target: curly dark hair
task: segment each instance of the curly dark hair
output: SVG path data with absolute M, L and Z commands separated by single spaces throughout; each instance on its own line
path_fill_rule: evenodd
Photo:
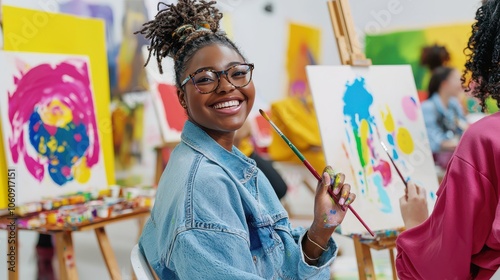
M 466 90 L 479 99 L 483 111 L 486 111 L 486 105 L 485 100 L 489 97 L 493 98 L 500 106 L 500 0 L 484 0 L 482 6 L 477 10 L 475 18 L 476 22 L 472 26 L 472 34 L 464 51 L 467 57 L 465 69 L 461 79 L 464 84 L 469 81 L 466 86 Z M 471 87 L 471 82 L 475 85 Z
M 445 46 L 441 46 L 436 44 L 437 45 L 433 45 L 425 47 L 421 50 L 420 64 L 429 68 L 432 73 L 436 68 L 444 66 L 450 59 L 450 55 Z
M 228 38 L 224 32 L 219 29 L 219 22 L 223 15 L 219 11 L 215 6 L 216 1 L 194 0 L 180 0 L 175 4 L 158 3 L 158 12 L 154 19 L 145 23 L 140 31 L 134 32 L 146 35 L 146 39 L 150 40 L 150 46 L 148 46 L 149 54 L 145 65 L 147 65 L 152 55 L 156 56 L 156 58 L 160 73 L 163 73 L 161 62 L 164 57 L 169 56 L 174 59 L 174 65 L 176 84 L 179 89 L 180 87 L 181 75 L 185 70 L 187 63 L 198 50 L 206 46 L 214 44 L 220 44 L 233 49 L 246 61 L 237 46 Z M 164 9 L 160 10 L 160 5 L 165 5 Z

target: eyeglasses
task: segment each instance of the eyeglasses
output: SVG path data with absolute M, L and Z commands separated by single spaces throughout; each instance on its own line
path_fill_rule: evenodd
M 185 86 L 190 79 L 200 94 L 207 94 L 213 92 L 219 87 L 221 75 L 225 75 L 228 82 L 236 88 L 244 87 L 249 84 L 252 78 L 252 73 L 254 68 L 254 64 L 249 63 L 247 64 L 237 64 L 232 66 L 225 70 L 221 71 L 216 71 L 212 69 L 200 69 L 195 72 L 187 77 L 181 84 L 181 89 Z

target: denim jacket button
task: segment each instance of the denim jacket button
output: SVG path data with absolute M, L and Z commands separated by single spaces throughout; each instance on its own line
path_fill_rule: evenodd
M 255 264 L 257 261 L 257 257 L 255 256 L 253 256 L 253 260 Z

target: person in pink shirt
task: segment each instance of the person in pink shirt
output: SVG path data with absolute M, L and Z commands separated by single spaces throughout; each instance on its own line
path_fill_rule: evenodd
M 399 279 L 490 279 L 500 266 L 500 112 L 486 117 L 471 125 L 462 137 L 447 168 L 447 172 L 437 193 L 438 197 L 432 215 L 428 215 L 425 191 L 412 183 L 408 183 L 407 194 L 400 199 L 401 212 L 407 230 L 398 236 L 396 266 Z M 466 49 L 468 56 L 463 77 L 470 77 L 475 86 L 468 89 L 473 95 L 479 99 L 484 111 L 486 106 L 485 101 L 489 96 L 500 103 L 500 0 L 485 0 L 476 13 L 476 21 L 472 27 L 472 33 Z

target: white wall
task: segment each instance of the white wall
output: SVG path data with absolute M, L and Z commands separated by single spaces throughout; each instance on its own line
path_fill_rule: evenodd
M 322 28 L 322 55 L 319 61 L 323 64 L 339 64 L 339 60 L 336 45 L 327 7 L 326 0 L 219 0 L 220 5 L 227 11 L 231 12 L 234 29 L 235 40 L 249 60 L 257 64 L 254 77 L 259 96 L 269 102 L 282 98 L 285 94 L 286 84 L 285 65 L 287 34 L 287 23 L 291 21 L 308 24 Z M 364 36 L 363 32 L 376 33 L 405 28 L 419 28 L 431 25 L 472 21 L 481 0 L 352 0 L 349 1 L 355 26 L 360 38 Z M 264 11 L 264 6 L 272 2 L 275 11 L 271 14 Z
M 220 6 L 224 12 L 230 12 L 232 17 L 235 40 L 249 60 L 256 64 L 254 78 L 260 99 L 265 102 L 272 102 L 285 96 L 286 77 L 285 64 L 287 36 L 287 23 L 291 21 L 316 26 L 322 28 L 322 54 L 319 60 L 321 64 L 339 64 L 338 54 L 327 7 L 326 0 L 218 0 Z M 376 33 L 405 28 L 419 28 L 430 25 L 472 21 L 480 0 L 349 0 L 352 14 L 358 36 L 362 44 L 365 31 L 369 33 Z M 66 0 L 3 0 L 3 4 L 45 9 L 49 9 Z M 275 7 L 273 13 L 264 12 L 264 6 L 270 3 Z M 156 0 L 146 0 L 149 6 L 155 7 Z M 164 2 L 173 2 L 173 0 L 168 0 Z M 98 2 L 102 0 L 91 0 Z

